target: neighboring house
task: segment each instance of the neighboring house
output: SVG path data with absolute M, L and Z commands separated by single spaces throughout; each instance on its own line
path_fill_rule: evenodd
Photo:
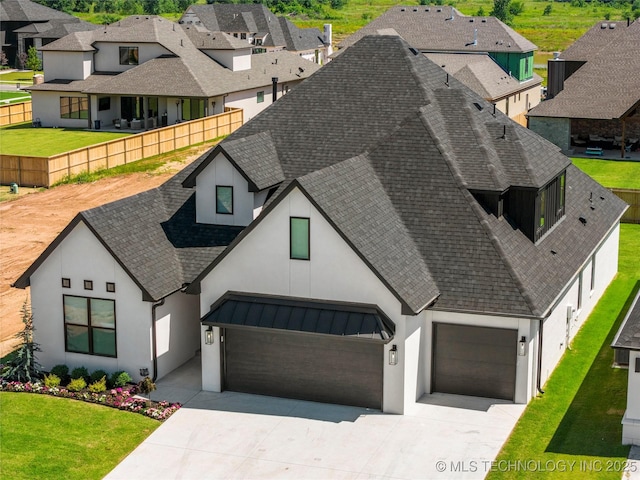
M 249 45 L 222 32 L 197 32 L 190 26 L 177 24 L 161 17 L 149 16 L 132 16 L 98 30 L 70 34 L 41 48 L 45 72 L 44 83 L 31 86 L 33 119 L 38 118 L 43 126 L 94 128 L 101 125 L 140 128 L 150 128 L 198 118 L 223 112 L 228 107 L 243 108 L 246 122 L 273 102 L 277 96 L 285 94 L 320 67 L 286 51 L 253 56 Z
M 569 151 L 574 146 L 603 146 L 607 148 L 619 148 L 623 157 L 625 146 L 636 149 L 640 147 L 640 64 L 640 22 L 615 22 L 603 21 L 595 25 L 558 57 L 548 62 L 548 99 L 529 112 L 529 127 L 564 150 Z
M 537 46 L 494 17 L 465 16 L 452 7 L 444 6 L 421 6 L 395 6 L 340 43 L 338 49 L 347 48 L 365 35 L 386 34 L 397 34 L 404 38 L 412 47 L 421 52 L 487 101 L 496 104 L 496 108 L 522 125 L 526 125 L 526 112 L 540 103 L 540 88 L 542 80 L 533 70 L 534 60 L 533 53 Z
M 367 36 L 158 189 L 80 213 L 13 286 L 30 287 L 36 336 L 44 351 L 38 355 L 45 369 L 59 363 L 163 376 L 201 349 L 202 388 L 211 391 L 230 390 L 363 406 L 396 413 L 406 413 L 421 395 L 436 392 L 499 398 L 527 404 L 544 382 L 617 271 L 619 221 L 626 204 L 579 170 L 555 146 L 511 120 L 396 36 Z
M 627 402 L 627 406 L 622 421 L 623 428 L 622 435 L 622 444 L 640 445 L 640 292 L 638 292 L 612 344 L 615 351 L 616 365 L 628 367 Z
M 330 24 L 325 24 L 323 33 L 315 28 L 299 28 L 286 18 L 276 15 L 263 5 L 255 4 L 216 3 L 204 5 L 191 5 L 180 18 L 179 23 L 192 26 L 200 30 L 221 31 L 252 44 L 253 53 L 261 53 L 285 50 L 301 56 L 318 64 L 325 64 L 332 53 L 332 30 Z
M 31 46 L 40 47 L 71 32 L 95 29 L 99 26 L 82 21 L 78 18 L 68 14 L 28 0 L 2 0 L 0 4 L 1 36 L 2 49 L 7 56 L 10 65 L 19 67 L 18 54 L 26 53 Z

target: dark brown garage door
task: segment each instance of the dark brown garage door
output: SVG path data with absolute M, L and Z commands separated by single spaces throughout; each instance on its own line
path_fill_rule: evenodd
M 321 335 L 268 329 L 226 328 L 224 332 L 224 377 L 226 390 L 259 394 L 381 409 L 383 377 L 383 344 L 363 340 L 341 338 L 337 336 Z
M 517 350 L 517 330 L 433 323 L 433 344 L 434 348 L 433 359 L 432 391 L 513 400 L 515 392 Z

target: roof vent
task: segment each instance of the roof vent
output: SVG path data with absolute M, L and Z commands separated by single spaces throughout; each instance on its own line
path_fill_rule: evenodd
M 405 8 L 401 8 L 400 11 L 403 12 L 407 10 Z
M 561 53 L 562 52 L 556 51 L 554 52 L 553 53 L 553 57 L 554 59 L 558 59 Z
M 608 28 L 608 24 L 606 23 L 602 23 L 601 25 L 601 29 L 605 29 Z
M 418 10 L 419 9 L 415 8 L 414 7 L 413 12 L 417 12 Z
M 474 106 L 480 111 L 484 110 L 483 109 L 482 105 L 478 104 L 480 103 L 474 102 Z
M 430 10 L 430 8 L 425 8 L 425 12 L 429 12 Z
M 482 23 L 486 23 L 487 22 L 486 18 L 483 18 L 481 21 Z
M 609 29 L 613 29 L 617 26 L 616 25 L 615 23 L 611 23 L 610 25 L 609 23 Z
M 442 8 L 438 8 L 437 11 L 438 13 L 442 12 Z
M 473 23 L 474 21 L 474 19 L 472 18 L 468 20 L 470 21 L 468 22 Z
M 409 48 L 410 52 L 417 56 L 418 54 L 419 56 L 419 51 L 416 49 L 412 47 Z
M 581 216 L 580 215 L 579 220 L 583 225 L 586 225 L 587 223 L 587 221 L 585 217 Z

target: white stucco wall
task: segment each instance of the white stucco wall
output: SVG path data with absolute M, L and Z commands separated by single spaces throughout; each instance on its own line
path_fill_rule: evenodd
M 622 444 L 627 445 L 640 445 L 640 373 L 635 370 L 636 361 L 640 356 L 640 352 L 636 351 L 629 351 L 629 358 L 627 400 L 627 407 L 622 420 Z
M 516 361 L 516 386 L 514 398 L 515 403 L 527 403 L 531 397 L 535 395 L 534 371 L 536 363 L 537 320 L 525 318 L 505 317 L 429 310 L 426 315 L 425 342 L 431 351 L 433 343 L 433 323 L 442 323 L 497 328 L 516 330 L 518 340 L 524 336 L 527 342 L 526 355 L 522 356 L 518 355 Z M 426 386 L 426 391 L 430 392 L 432 388 L 432 355 L 425 357 L 424 382 Z
M 119 47 L 138 47 L 138 65 L 147 61 L 159 57 L 160 55 L 172 53 L 170 51 L 158 44 L 152 43 L 139 43 L 141 44 L 122 42 L 123 43 L 96 42 L 95 46 L 98 50 L 94 58 L 94 67 L 95 71 L 112 72 L 122 72 L 135 67 L 137 65 L 120 65 Z
M 246 226 L 253 220 L 254 200 L 254 194 L 248 191 L 248 182 L 223 154 L 218 154 L 214 160 L 199 174 L 196 180 L 196 222 L 201 223 Z M 233 214 L 216 214 L 216 185 L 223 186 L 233 186 Z
M 272 104 L 272 86 L 270 83 L 258 88 L 229 93 L 225 98 L 224 105 L 226 107 L 243 108 L 244 112 L 244 121 L 245 123 L 253 117 Z M 293 89 L 298 84 L 303 80 L 297 81 L 283 82 L 278 84 L 278 98 L 284 95 L 286 91 Z M 257 94 L 260 90 L 264 92 L 264 102 L 257 103 Z
M 31 299 L 35 330 L 35 341 L 41 344 L 42 351 L 38 357 L 44 368 L 49 369 L 57 364 L 65 364 L 72 368 L 84 366 L 90 370 L 103 369 L 109 373 L 124 369 L 136 380 L 140 379 L 139 368 L 146 368 L 152 371 L 151 350 L 151 303 L 142 301 L 142 292 L 85 225 L 80 222 L 74 229 L 48 257 L 31 277 Z M 116 334 L 117 358 L 66 352 L 63 309 L 63 298 L 64 294 L 93 298 L 114 299 L 116 312 Z M 61 288 L 61 278 L 70 278 L 72 288 Z M 115 282 L 116 293 L 106 292 L 106 282 Z M 93 291 L 84 290 L 84 280 L 93 280 Z
M 60 97 L 69 97 L 74 96 L 87 98 L 86 96 L 75 92 L 36 91 L 32 91 L 32 117 L 34 121 L 39 118 L 43 127 L 60 127 L 83 128 L 88 128 L 89 124 L 87 119 L 64 119 L 60 117 Z
M 57 79 L 82 80 L 87 78 L 92 72 L 91 60 L 94 52 L 69 52 L 45 51 L 43 54 L 43 60 L 44 78 L 45 82 Z
M 248 48 L 235 50 L 203 50 L 203 52 L 211 58 L 217 61 L 225 67 L 233 71 L 242 71 L 251 69 L 251 53 L 252 49 L 249 45 Z
M 193 357 L 200 348 L 200 332 L 199 297 L 195 295 L 190 295 L 180 292 L 176 292 L 165 299 L 164 305 L 158 307 L 156 311 L 156 339 L 158 362 L 158 380 Z
M 617 225 L 608 235 L 580 270 L 582 274 L 582 305 L 578 311 L 579 271 L 575 276 L 543 324 L 543 335 L 541 381 L 541 386 L 545 383 L 567 348 L 567 343 L 572 340 L 597 303 L 616 274 L 618 265 L 619 225 Z M 595 258 L 596 265 L 594 290 L 591 290 L 591 261 Z M 567 309 L 570 304 L 575 311 L 571 319 L 567 322 Z
M 409 321 L 401 313 L 400 303 L 312 205 L 300 191 L 295 190 L 283 200 L 201 282 L 201 315 L 208 313 L 212 304 L 228 291 L 235 291 L 369 304 L 377 305 L 396 325 L 395 338 L 387 345 L 383 356 L 384 374 L 383 411 L 402 414 L 406 407 L 414 403 L 417 394 L 412 391 L 419 387 L 421 380 L 411 379 L 410 395 L 405 395 L 404 374 L 416 375 L 422 328 L 419 318 Z M 310 217 L 311 261 L 291 260 L 289 249 L 289 216 Z M 214 328 L 216 339 L 213 345 L 204 345 L 204 327 L 202 327 L 202 341 L 203 389 L 217 392 L 221 389 L 219 328 Z M 394 366 L 388 365 L 388 351 L 394 343 L 398 346 L 399 362 Z M 405 346 L 407 331 L 411 332 Z

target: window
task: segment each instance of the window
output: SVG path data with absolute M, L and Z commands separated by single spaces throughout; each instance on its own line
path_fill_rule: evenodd
M 233 214 L 233 186 L 216 186 L 216 213 L 221 214 Z
M 62 287 L 65 288 L 70 288 L 71 286 L 71 282 L 69 278 L 62 278 Z
M 591 261 L 591 271 L 590 286 L 590 290 L 593 292 L 595 288 L 595 284 L 596 266 L 596 259 L 595 255 L 593 255 Z
M 138 47 L 119 47 L 120 65 L 139 65 Z
M 110 110 L 110 102 L 111 98 L 109 97 L 102 97 L 98 99 L 98 110 L 101 111 L 105 111 Z
M 84 280 L 84 289 L 87 290 L 93 290 L 93 281 L 89 280 Z
M 566 177 L 566 173 L 563 173 L 559 178 L 559 189 L 560 187 L 559 196 L 559 200 L 557 213 L 560 215 L 564 215 L 565 203 L 565 191 Z
M 583 281 L 583 272 L 580 272 L 578 282 L 578 290 L 577 307 L 578 312 L 582 307 L 582 301 Z
M 205 111 L 206 99 L 192 98 L 190 99 L 182 99 L 182 119 L 186 121 L 189 120 L 193 120 L 205 117 Z
M 88 99 L 85 97 L 60 97 L 60 118 L 79 119 L 88 119 Z
M 264 102 L 264 91 L 261 91 L 257 92 L 257 103 L 261 103 Z
M 115 311 L 115 300 L 110 300 L 63 295 L 65 339 L 65 351 L 103 356 L 116 357 L 116 334 Z
M 310 218 L 292 217 L 290 219 L 290 259 L 310 260 Z
M 247 35 L 246 33 L 242 33 L 241 32 L 240 37 L 242 40 L 246 40 L 247 39 Z
M 540 207 L 539 224 L 539 228 L 540 228 L 544 227 L 545 223 L 546 203 L 546 190 L 543 190 L 540 194 Z
M 111 293 L 115 292 L 115 283 L 111 282 L 106 282 L 106 291 Z

